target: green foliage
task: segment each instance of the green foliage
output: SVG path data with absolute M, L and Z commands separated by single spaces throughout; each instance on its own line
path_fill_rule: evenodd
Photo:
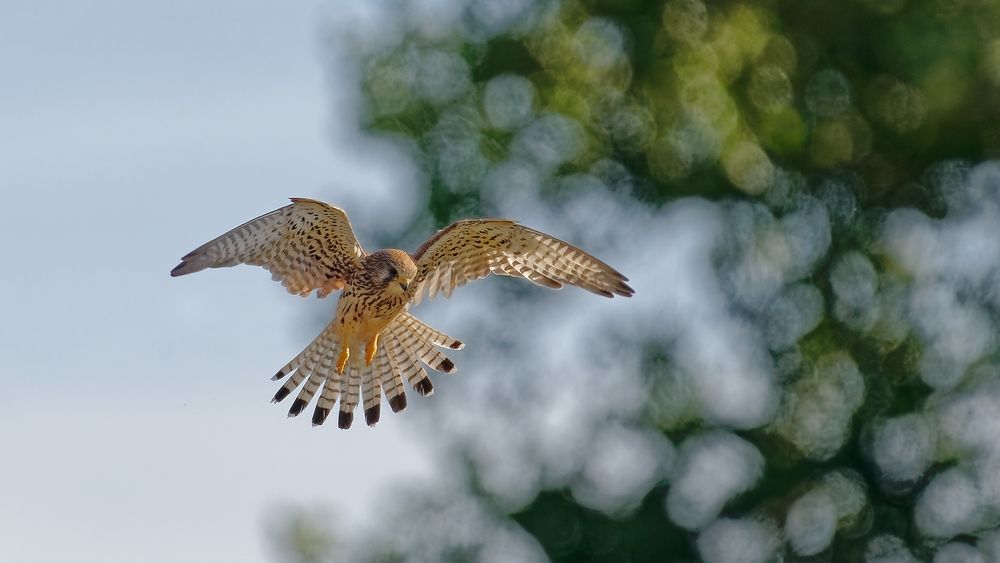
M 687 533 L 671 527 L 662 506 L 663 488 L 653 489 L 636 512 L 627 519 L 617 520 L 579 505 L 571 497 L 555 492 L 541 493 L 529 509 L 512 517 L 539 541 L 554 562 L 586 561 L 590 562 L 609 561 L 663 561 L 665 554 L 670 554 L 671 560 L 695 559 Z
M 489 119 L 490 113 L 508 111 L 509 100 L 488 100 L 491 79 L 511 73 L 528 80 L 534 92 L 531 114 L 562 114 L 579 125 L 577 148 L 556 163 L 560 173 L 587 172 L 601 159 L 614 158 L 642 179 L 635 196 L 654 203 L 689 194 L 716 197 L 760 194 L 773 182 L 776 165 L 808 173 L 850 169 L 861 176 L 857 196 L 866 207 L 912 205 L 927 207 L 926 195 L 911 189 L 928 165 L 948 157 L 978 160 L 1000 153 L 1000 105 L 995 94 L 1000 83 L 1000 45 L 996 30 L 1000 12 L 996 2 L 859 2 L 852 4 L 820 2 L 677 2 L 566 2 L 546 5 L 530 27 L 487 39 L 471 34 L 432 38 L 410 36 L 392 51 L 374 54 L 366 63 L 366 95 L 371 113 L 371 130 L 415 138 L 433 175 L 433 209 L 440 222 L 451 218 L 448 208 L 479 209 L 474 192 L 487 167 L 506 158 L 514 135 L 510 128 Z M 464 147 L 463 155 L 452 154 L 455 144 Z

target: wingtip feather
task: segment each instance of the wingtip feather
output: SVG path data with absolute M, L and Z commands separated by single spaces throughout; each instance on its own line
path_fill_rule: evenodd
M 193 273 L 206 269 L 211 265 L 205 255 L 200 253 L 196 250 L 182 257 L 181 263 L 171 270 L 171 277 L 176 277 Z M 217 264 L 221 266 L 222 264 Z

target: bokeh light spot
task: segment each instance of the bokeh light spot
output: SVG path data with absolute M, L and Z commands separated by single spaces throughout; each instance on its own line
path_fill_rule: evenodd
M 827 118 L 834 118 L 847 111 L 851 104 L 851 91 L 849 82 L 843 74 L 833 69 L 825 69 L 813 75 L 808 81 L 805 91 L 805 100 L 807 108 L 818 117 Z
M 625 58 L 625 38 L 621 29 L 610 20 L 603 18 L 592 18 L 583 23 L 578 29 L 575 36 L 577 53 L 587 65 L 597 70 L 604 70 L 623 62 Z
M 744 141 L 729 147 L 722 152 L 722 164 L 728 178 L 733 185 L 741 190 L 750 194 L 759 194 L 768 188 L 772 180 L 774 168 L 766 153 L 756 144 Z
M 398 56 L 392 56 L 371 63 L 367 71 L 365 85 L 372 113 L 376 115 L 392 115 L 403 111 L 412 101 L 415 78 L 413 68 Z
M 467 91 L 471 85 L 468 64 L 457 54 L 452 52 L 432 50 L 432 51 L 414 53 L 411 58 L 415 69 L 415 90 L 417 94 L 433 104 L 442 104 L 453 100 Z
M 921 90 L 914 86 L 906 84 L 894 78 L 886 76 L 878 76 L 867 88 L 867 99 L 870 113 L 883 125 L 898 133 L 906 133 L 919 127 L 923 122 L 928 109 L 928 102 Z
M 493 78 L 486 84 L 483 95 L 483 102 L 484 112 L 489 123 L 493 128 L 504 130 L 514 129 L 528 122 L 534 113 L 535 93 L 534 87 L 530 81 L 522 76 L 511 74 L 503 74 Z
M 783 70 L 775 64 L 765 64 L 754 68 L 751 74 L 748 93 L 753 104 L 760 110 L 771 113 L 779 111 L 790 103 L 793 95 L 791 83 Z
M 678 41 L 685 42 L 696 42 L 708 31 L 709 21 L 708 10 L 704 4 L 698 0 L 670 0 L 665 5 L 662 17 L 662 21 L 664 28 L 671 37 Z
M 551 169 L 576 157 L 583 149 L 583 131 L 576 121 L 558 114 L 550 114 L 537 118 L 518 133 L 511 146 L 511 156 L 534 162 L 543 169 Z

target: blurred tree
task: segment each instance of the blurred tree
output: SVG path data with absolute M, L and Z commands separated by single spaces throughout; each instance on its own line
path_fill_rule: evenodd
M 720 202 L 731 238 L 713 250 L 713 262 L 726 288 L 729 308 L 760 326 L 783 394 L 775 415 L 762 423 L 727 425 L 767 462 L 761 479 L 737 485 L 708 519 L 685 525 L 679 466 L 694 467 L 722 440 L 704 429 L 726 425 L 683 401 L 677 363 L 666 344 L 647 341 L 641 369 L 651 400 L 630 423 L 654 430 L 680 446 L 672 478 L 650 483 L 640 502 L 624 510 L 595 508 L 569 487 L 550 488 L 513 510 L 491 496 L 479 466 L 470 462 L 461 473 L 459 488 L 479 499 L 455 516 L 445 494 L 413 493 L 398 521 L 458 518 L 539 546 L 552 561 L 895 561 L 970 556 L 987 558 L 998 549 L 997 505 L 981 505 L 963 522 L 961 505 L 937 512 L 930 500 L 938 487 L 946 504 L 968 489 L 1000 498 L 976 472 L 984 467 L 968 461 L 964 433 L 946 427 L 948 409 L 977 409 L 953 388 L 961 382 L 972 393 L 996 372 L 968 375 L 995 352 L 997 300 L 987 281 L 946 290 L 913 282 L 930 271 L 911 258 L 943 231 L 970 208 L 973 164 L 1000 155 L 1000 3 L 993 0 L 860 0 L 844 3 L 814 1 L 589 0 L 490 2 L 472 0 L 434 3 L 423 11 L 406 2 L 393 11 L 393 39 L 340 32 L 334 46 L 361 68 L 366 131 L 400 140 L 427 174 L 428 213 L 437 227 L 464 216 L 496 214 L 499 191 L 534 190 L 546 204 L 567 209 L 597 189 L 656 209 L 689 195 Z M 359 549 L 370 560 L 488 560 L 487 537 L 456 532 L 463 540 L 399 539 Z M 787 265 L 773 296 L 753 299 L 754 277 L 738 277 L 748 259 L 771 265 L 775 250 L 802 255 L 799 271 Z M 951 331 L 984 337 L 946 348 L 937 337 Z M 923 320 L 960 310 L 964 321 L 943 327 Z M 459 460 L 472 456 L 470 444 L 456 440 L 452 450 Z M 964 471 L 938 478 L 953 465 Z M 965 240 L 957 226 L 954 245 Z
M 321 563 L 337 560 L 333 554 L 337 551 L 338 540 L 331 529 L 333 516 L 329 511 L 320 509 L 307 509 L 295 507 L 288 507 L 277 512 L 270 520 L 269 533 L 271 542 L 279 548 L 280 555 L 283 559 L 300 563 Z

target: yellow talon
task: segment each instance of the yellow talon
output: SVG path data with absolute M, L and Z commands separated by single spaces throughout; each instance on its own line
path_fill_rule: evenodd
M 366 362 L 366 366 L 370 365 L 373 359 L 377 352 L 379 335 L 378 333 L 367 343 L 366 350 L 366 354 L 365 358 Z
M 336 368 L 337 374 L 343 375 L 347 362 L 350 356 L 350 347 L 344 346 L 341 351 L 337 363 Z

